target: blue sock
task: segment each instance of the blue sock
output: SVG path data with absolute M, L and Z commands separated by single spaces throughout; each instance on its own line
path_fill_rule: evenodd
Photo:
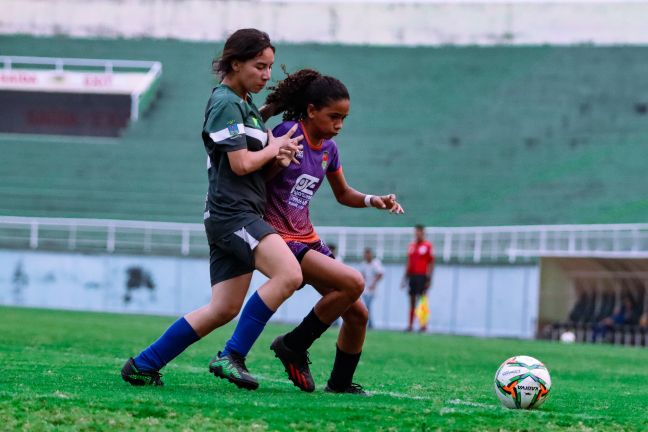
M 169 327 L 162 336 L 138 355 L 134 360 L 136 367 L 141 370 L 159 370 L 185 350 L 189 346 L 200 339 L 200 338 L 183 316 Z
M 275 312 L 269 309 L 260 297 L 256 291 L 250 298 L 243 309 L 242 313 L 232 336 L 227 342 L 225 347 L 221 354 L 223 356 L 233 352 L 245 357 L 263 330 L 268 321 Z

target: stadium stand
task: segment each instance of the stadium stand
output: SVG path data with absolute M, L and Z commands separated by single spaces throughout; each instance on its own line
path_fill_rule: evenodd
M 606 343 L 637 346 L 648 346 L 648 285 L 646 284 L 647 264 L 646 260 L 589 260 L 590 268 L 586 271 L 576 271 L 572 273 L 573 302 L 565 321 L 551 323 L 542 330 L 541 337 L 559 341 L 565 332 L 572 332 L 576 342 Z M 576 260 L 581 266 L 585 262 Z
M 648 200 L 645 196 L 645 161 L 648 155 L 648 114 L 647 47 L 481 47 L 404 48 L 303 45 L 278 45 L 277 65 L 285 64 L 290 71 L 309 66 L 343 79 L 352 94 L 352 112 L 338 141 L 347 178 L 356 189 L 373 193 L 396 192 L 406 209 L 404 217 L 340 208 L 327 187 L 313 205 L 314 221 L 320 225 L 367 226 L 410 226 L 417 222 L 432 226 L 639 222 L 648 216 Z M 17 55 L 161 60 L 164 68 L 159 99 L 145 116 L 116 139 L 43 137 L 10 135 L 0 136 L 0 214 L 8 215 L 200 222 L 206 185 L 205 158 L 200 137 L 203 110 L 213 81 L 209 63 L 221 47 L 215 44 L 157 40 L 93 40 L 0 36 L 0 54 Z M 273 79 L 282 76 L 278 66 Z

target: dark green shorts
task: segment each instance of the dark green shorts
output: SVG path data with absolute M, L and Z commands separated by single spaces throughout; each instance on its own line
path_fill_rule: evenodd
M 214 225 L 219 222 L 209 219 L 204 220 L 210 251 L 210 276 L 212 285 L 254 271 L 255 267 L 254 250 L 264 236 L 275 233 L 274 229 L 262 219 L 260 218 L 233 232 L 219 239 L 213 237 Z

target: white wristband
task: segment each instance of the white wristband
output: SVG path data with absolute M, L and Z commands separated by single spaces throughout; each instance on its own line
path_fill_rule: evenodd
M 373 195 L 366 194 L 364 198 L 364 203 L 365 207 L 371 207 L 371 199 L 375 196 Z

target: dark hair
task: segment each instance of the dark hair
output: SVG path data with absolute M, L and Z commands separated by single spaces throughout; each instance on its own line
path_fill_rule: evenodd
M 349 92 L 343 83 L 334 77 L 322 75 L 313 69 L 303 69 L 288 75 L 275 86 L 269 88 L 272 92 L 267 96 L 265 104 L 273 107 L 273 115 L 284 111 L 283 120 L 289 120 L 300 121 L 307 117 L 307 106 L 312 103 L 318 110 L 334 101 L 349 99 Z
M 212 66 L 213 72 L 219 75 L 222 79 L 233 70 L 232 65 L 232 61 L 246 61 L 254 58 L 267 48 L 271 48 L 274 53 L 275 49 L 271 42 L 268 34 L 256 29 L 248 28 L 250 29 L 240 29 L 233 33 L 226 41 L 221 56 L 212 61 Z
M 415 229 L 423 231 L 425 230 L 425 226 L 421 224 L 416 224 L 414 227 Z

